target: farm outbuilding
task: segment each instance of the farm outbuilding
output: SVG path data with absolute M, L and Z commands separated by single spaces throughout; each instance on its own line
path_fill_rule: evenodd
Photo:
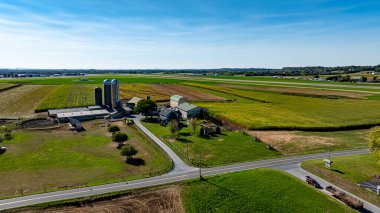
M 143 99 L 138 97 L 134 97 L 126 103 L 127 107 L 128 107 L 133 110 L 136 106 L 137 106 L 138 102 L 142 100 Z
M 200 117 L 202 110 L 202 108 L 192 104 L 186 102 L 177 106 L 177 108 L 181 114 L 182 116 L 182 118 L 187 119 L 192 117 L 196 117 L 196 118 Z
M 178 120 L 178 115 L 175 111 L 170 108 L 162 108 L 159 113 L 159 119 L 161 123 L 162 124 L 166 125 L 167 124 L 172 120 L 174 119 Z

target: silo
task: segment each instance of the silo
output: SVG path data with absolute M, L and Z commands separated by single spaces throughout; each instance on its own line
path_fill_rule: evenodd
M 111 92 L 112 100 L 112 104 L 113 108 L 117 108 L 117 103 L 119 100 L 119 84 L 118 80 L 114 79 L 111 82 L 111 88 L 112 94 Z
M 104 105 L 105 105 L 112 108 L 112 104 L 111 91 L 111 81 L 107 79 L 103 81 L 104 100 Z
M 98 87 L 96 87 L 95 90 L 95 105 L 102 106 L 102 89 Z

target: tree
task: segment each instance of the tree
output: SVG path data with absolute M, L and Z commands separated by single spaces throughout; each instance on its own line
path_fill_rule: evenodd
M 113 132 L 112 139 L 113 141 L 118 143 L 118 147 L 122 147 L 123 146 L 123 142 L 127 141 L 128 140 L 128 136 L 124 133 L 120 132 L 115 132 L 114 134 Z
M 370 139 L 369 146 L 372 153 L 373 151 L 373 153 L 377 159 L 379 164 L 380 164 L 380 131 L 380 127 L 378 126 L 373 128 L 372 127 L 370 134 Z
M 135 106 L 135 111 L 143 113 L 146 117 L 152 113 L 157 107 L 157 106 L 154 102 L 154 101 L 150 99 L 145 99 L 147 100 L 142 100 L 138 102 L 136 108 Z
M 179 124 L 177 120 L 176 119 L 172 119 L 169 123 L 170 131 L 173 136 L 176 132 L 180 131 L 179 130 Z
M 138 153 L 138 150 L 132 145 L 129 144 L 125 146 L 121 149 L 121 155 L 125 156 L 129 159 L 131 158 Z
M 190 121 L 191 126 L 194 134 L 194 136 L 196 131 L 197 125 L 197 118 L 191 118 Z
M 110 125 L 108 128 L 108 132 L 113 132 L 111 133 L 116 132 L 120 131 L 120 128 L 116 125 Z

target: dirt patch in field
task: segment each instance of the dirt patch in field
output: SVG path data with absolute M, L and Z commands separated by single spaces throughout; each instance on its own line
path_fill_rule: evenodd
M 171 186 L 166 188 L 160 189 L 154 189 L 144 192 L 136 193 L 131 195 L 113 199 L 105 201 L 93 202 L 91 204 L 83 205 L 79 207 L 71 207 L 51 208 L 44 210 L 28 210 L 20 211 L 18 212 L 29 213 L 41 212 L 48 213 L 62 213 L 67 212 L 82 213 L 105 212 L 119 212 L 148 213 L 152 212 L 156 213 L 181 213 L 185 211 L 182 206 L 180 194 L 181 190 L 180 186 Z
M 342 91 L 322 90 L 317 89 L 297 88 L 273 87 L 255 87 L 239 85 L 223 84 L 218 85 L 221 86 L 240 89 L 250 89 L 266 91 L 283 92 L 283 93 L 304 94 L 314 95 L 327 96 L 338 96 L 350 98 L 361 99 L 365 99 L 372 94 L 367 93 L 351 92 Z
M 290 154 L 306 152 L 320 147 L 325 147 L 330 144 L 334 144 L 338 142 L 334 140 L 334 139 L 330 137 L 314 136 L 308 136 L 296 134 L 299 132 L 289 131 L 250 131 L 249 134 L 260 139 L 262 141 L 267 144 L 269 144 L 277 150 L 284 154 Z
M 56 127 L 60 125 L 54 123 L 51 121 L 44 119 L 45 120 L 40 119 L 42 120 L 35 119 L 37 120 L 29 120 L 22 123 L 22 128 L 34 129 L 35 128 L 47 128 Z
M 201 101 L 220 101 L 225 100 L 224 98 L 211 94 L 195 90 L 191 88 L 185 86 L 170 84 L 157 84 L 152 86 L 159 91 L 167 93 L 169 97 L 176 94 L 181 95 L 188 99 L 188 100 Z

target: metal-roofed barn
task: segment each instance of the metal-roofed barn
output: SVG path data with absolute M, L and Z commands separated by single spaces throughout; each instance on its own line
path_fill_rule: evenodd
M 187 119 L 187 118 L 196 117 L 196 118 L 200 117 L 200 116 L 202 109 L 202 108 L 192 104 L 186 102 L 178 105 L 177 108 L 180 112 L 182 116 L 182 118 Z

